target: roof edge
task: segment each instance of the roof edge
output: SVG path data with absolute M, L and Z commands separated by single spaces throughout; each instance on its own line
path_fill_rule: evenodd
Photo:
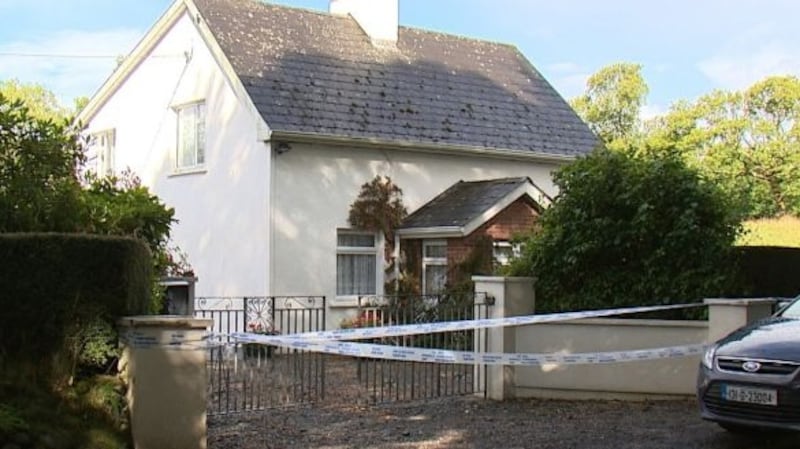
M 463 229 L 466 237 L 476 231 L 479 227 L 488 222 L 519 199 L 527 196 L 537 205 L 544 210 L 550 206 L 549 196 L 537 186 L 528 177 L 525 182 L 517 187 L 495 203 L 489 208 L 474 218 L 463 227 Z
M 513 160 L 537 161 L 558 164 L 568 163 L 575 160 L 577 156 L 569 155 L 563 155 L 526 151 L 451 144 L 444 143 L 440 144 L 408 141 L 400 141 L 360 137 L 351 137 L 317 133 L 307 133 L 272 130 L 269 140 L 284 140 L 301 143 L 318 143 L 336 145 L 346 145 L 351 147 L 372 148 L 379 147 L 385 150 L 403 150 L 427 153 L 444 153 L 451 154 L 455 152 L 467 155 L 477 155 L 502 159 Z
M 88 123 L 135 70 L 144 59 L 158 44 L 162 38 L 187 9 L 186 0 L 175 0 L 156 22 L 145 34 L 117 68 L 113 71 L 96 92 L 92 96 L 87 104 L 79 113 L 75 119 L 75 123 Z
M 407 238 L 456 238 L 465 236 L 464 228 L 457 226 L 434 226 L 432 227 L 400 228 L 395 231 L 396 235 Z

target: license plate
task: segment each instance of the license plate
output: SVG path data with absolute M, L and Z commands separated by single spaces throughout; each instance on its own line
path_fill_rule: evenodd
M 732 385 L 722 385 L 722 398 L 728 401 L 740 402 L 763 405 L 777 406 L 777 391 L 773 389 L 758 388 L 734 386 Z

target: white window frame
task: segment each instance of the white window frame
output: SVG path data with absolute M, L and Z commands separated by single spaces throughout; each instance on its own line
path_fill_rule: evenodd
M 336 253 L 337 259 L 335 271 L 335 282 L 336 302 L 342 305 L 357 305 L 358 296 L 369 296 L 373 295 L 378 296 L 383 294 L 383 259 L 380 257 L 383 253 L 383 244 L 382 237 L 379 233 L 343 228 L 338 228 L 336 234 Z M 339 294 L 338 275 L 339 274 L 338 259 L 338 255 L 367 255 L 375 257 L 375 293 L 348 294 Z M 339 235 L 343 234 L 371 236 L 373 239 L 373 246 L 369 247 L 365 246 L 339 246 Z
M 445 286 L 447 282 L 447 240 L 443 239 L 436 239 L 434 240 L 423 240 L 422 245 L 422 294 L 437 294 L 442 292 L 429 292 L 427 284 L 427 272 L 428 266 L 445 266 Z M 435 246 L 438 247 L 444 247 L 445 257 L 431 257 L 427 256 L 427 248 Z
M 496 265 L 502 266 L 506 266 L 510 264 L 511 258 L 504 253 L 510 249 L 513 258 L 519 258 L 522 250 L 522 244 L 518 242 L 513 243 L 506 240 L 498 240 L 493 242 L 493 260 Z M 503 250 L 502 254 L 500 250 Z
M 200 171 L 204 169 L 207 157 L 207 133 L 206 129 L 207 117 L 207 111 L 205 99 L 173 106 L 176 116 L 176 135 L 174 156 L 174 168 L 176 172 L 193 172 Z M 187 143 L 183 138 L 184 136 L 182 132 L 183 128 L 182 120 L 183 114 L 189 111 L 193 111 L 194 115 L 194 130 L 190 135 L 191 142 Z M 183 145 L 193 144 L 193 155 L 191 163 L 184 163 L 182 156 L 184 153 Z M 200 111 L 202 111 L 202 120 L 198 120 L 197 118 Z
M 89 145 L 90 149 L 87 164 L 98 177 L 110 176 L 114 174 L 115 136 L 115 129 L 112 128 L 92 133 L 90 137 Z

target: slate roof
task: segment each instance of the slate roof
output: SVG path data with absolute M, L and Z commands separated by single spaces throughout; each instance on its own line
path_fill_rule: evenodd
M 397 48 L 375 47 L 353 18 L 269 4 L 253 0 L 194 0 L 195 4 L 269 127 L 274 131 L 432 145 L 440 144 L 532 152 L 561 156 L 577 156 L 591 151 L 599 141 L 565 101 L 515 47 L 400 26 Z
M 461 227 L 465 226 L 491 208 L 521 185 L 532 182 L 528 177 L 519 177 L 467 182 L 463 181 L 456 183 L 408 216 L 397 229 L 444 227 Z

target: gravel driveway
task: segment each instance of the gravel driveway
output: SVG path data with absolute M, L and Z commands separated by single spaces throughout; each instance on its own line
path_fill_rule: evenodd
M 361 448 L 388 449 L 415 448 L 439 449 L 472 448 L 501 449 L 505 448 L 668 449 L 686 448 L 721 449 L 795 449 L 800 447 L 800 436 L 771 434 L 745 438 L 727 433 L 714 424 L 700 420 L 694 400 L 646 402 L 526 400 L 495 402 L 472 397 L 462 397 L 442 400 L 381 406 L 316 408 L 308 407 L 277 409 L 258 414 L 244 414 L 215 417 L 209 420 L 209 449 L 257 449 L 299 448 L 328 449 Z

